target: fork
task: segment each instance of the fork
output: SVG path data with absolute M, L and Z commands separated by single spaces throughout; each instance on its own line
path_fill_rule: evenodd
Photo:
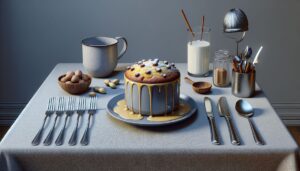
M 75 105 L 76 101 L 75 97 L 69 97 L 68 100 L 68 104 L 66 112 L 66 114 L 63 127 L 60 132 L 60 133 L 55 142 L 56 145 L 58 146 L 62 145 L 64 141 L 64 137 L 66 125 L 68 119 L 75 111 Z
M 77 118 L 76 125 L 69 141 L 69 145 L 73 146 L 77 144 L 77 138 L 78 126 L 80 117 L 85 113 L 86 105 L 86 98 L 82 97 L 84 98 L 80 98 L 79 101 L 78 107 L 76 112 L 77 114 Z
M 46 109 L 45 115 L 42 126 L 39 130 L 38 132 L 32 141 L 32 145 L 36 146 L 39 145 L 44 131 L 44 127 L 47 119 L 51 117 L 50 116 L 55 112 L 55 107 L 56 99 L 55 97 L 51 97 L 48 102 L 47 111 Z
M 89 117 L 88 118 L 87 128 L 86 129 L 80 143 L 81 143 L 81 145 L 85 146 L 89 144 L 89 137 L 90 121 L 92 116 L 96 113 L 97 107 L 96 105 L 97 97 L 91 97 L 90 100 L 90 106 L 88 110 Z
M 56 115 L 52 129 L 51 129 L 43 143 L 44 145 L 49 146 L 52 142 L 55 129 L 56 124 L 58 117 L 59 117 L 64 113 L 65 99 L 64 97 L 59 97 L 59 100 L 58 107 L 55 113 L 56 113 Z

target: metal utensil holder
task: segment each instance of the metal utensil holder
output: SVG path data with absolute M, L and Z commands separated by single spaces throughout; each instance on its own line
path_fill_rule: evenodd
M 248 73 L 241 73 L 233 71 L 232 72 L 232 94 L 238 97 L 245 98 L 254 96 L 255 90 L 256 71 L 254 70 Z

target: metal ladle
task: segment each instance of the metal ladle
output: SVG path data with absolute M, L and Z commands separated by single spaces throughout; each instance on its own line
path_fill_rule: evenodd
M 256 144 L 260 145 L 264 145 L 264 143 L 261 138 L 257 130 L 252 122 L 251 118 L 254 114 L 254 111 L 250 103 L 249 103 L 245 100 L 238 100 L 236 103 L 235 107 L 238 113 L 243 117 L 247 118 L 249 122 L 252 131 L 253 137 L 254 139 Z

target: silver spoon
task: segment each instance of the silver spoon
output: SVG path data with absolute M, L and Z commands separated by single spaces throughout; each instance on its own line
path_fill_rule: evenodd
M 244 57 L 247 62 L 249 58 L 250 58 L 252 54 L 252 48 L 250 46 L 246 46 L 246 47 L 243 53 L 243 59 Z
M 254 139 L 256 144 L 260 145 L 264 145 L 264 143 L 261 138 L 261 136 L 260 136 L 252 122 L 251 118 L 254 114 L 254 111 L 250 103 L 249 103 L 245 100 L 238 100 L 236 103 L 235 107 L 238 113 L 242 116 L 248 119 L 252 132 L 253 136 Z
M 240 57 L 238 56 L 234 56 L 233 60 L 237 63 L 241 63 L 242 61 Z

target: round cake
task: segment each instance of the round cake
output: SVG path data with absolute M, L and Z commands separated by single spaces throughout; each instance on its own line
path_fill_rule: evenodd
M 180 85 L 180 72 L 176 68 L 174 63 L 170 63 L 167 61 L 161 61 L 158 59 L 150 59 L 148 60 L 143 60 L 136 63 L 131 66 L 127 67 L 124 77 L 125 83 L 125 99 L 127 106 L 127 108 L 135 113 L 143 115 L 160 115 L 169 114 L 173 111 L 177 109 L 179 105 Z

